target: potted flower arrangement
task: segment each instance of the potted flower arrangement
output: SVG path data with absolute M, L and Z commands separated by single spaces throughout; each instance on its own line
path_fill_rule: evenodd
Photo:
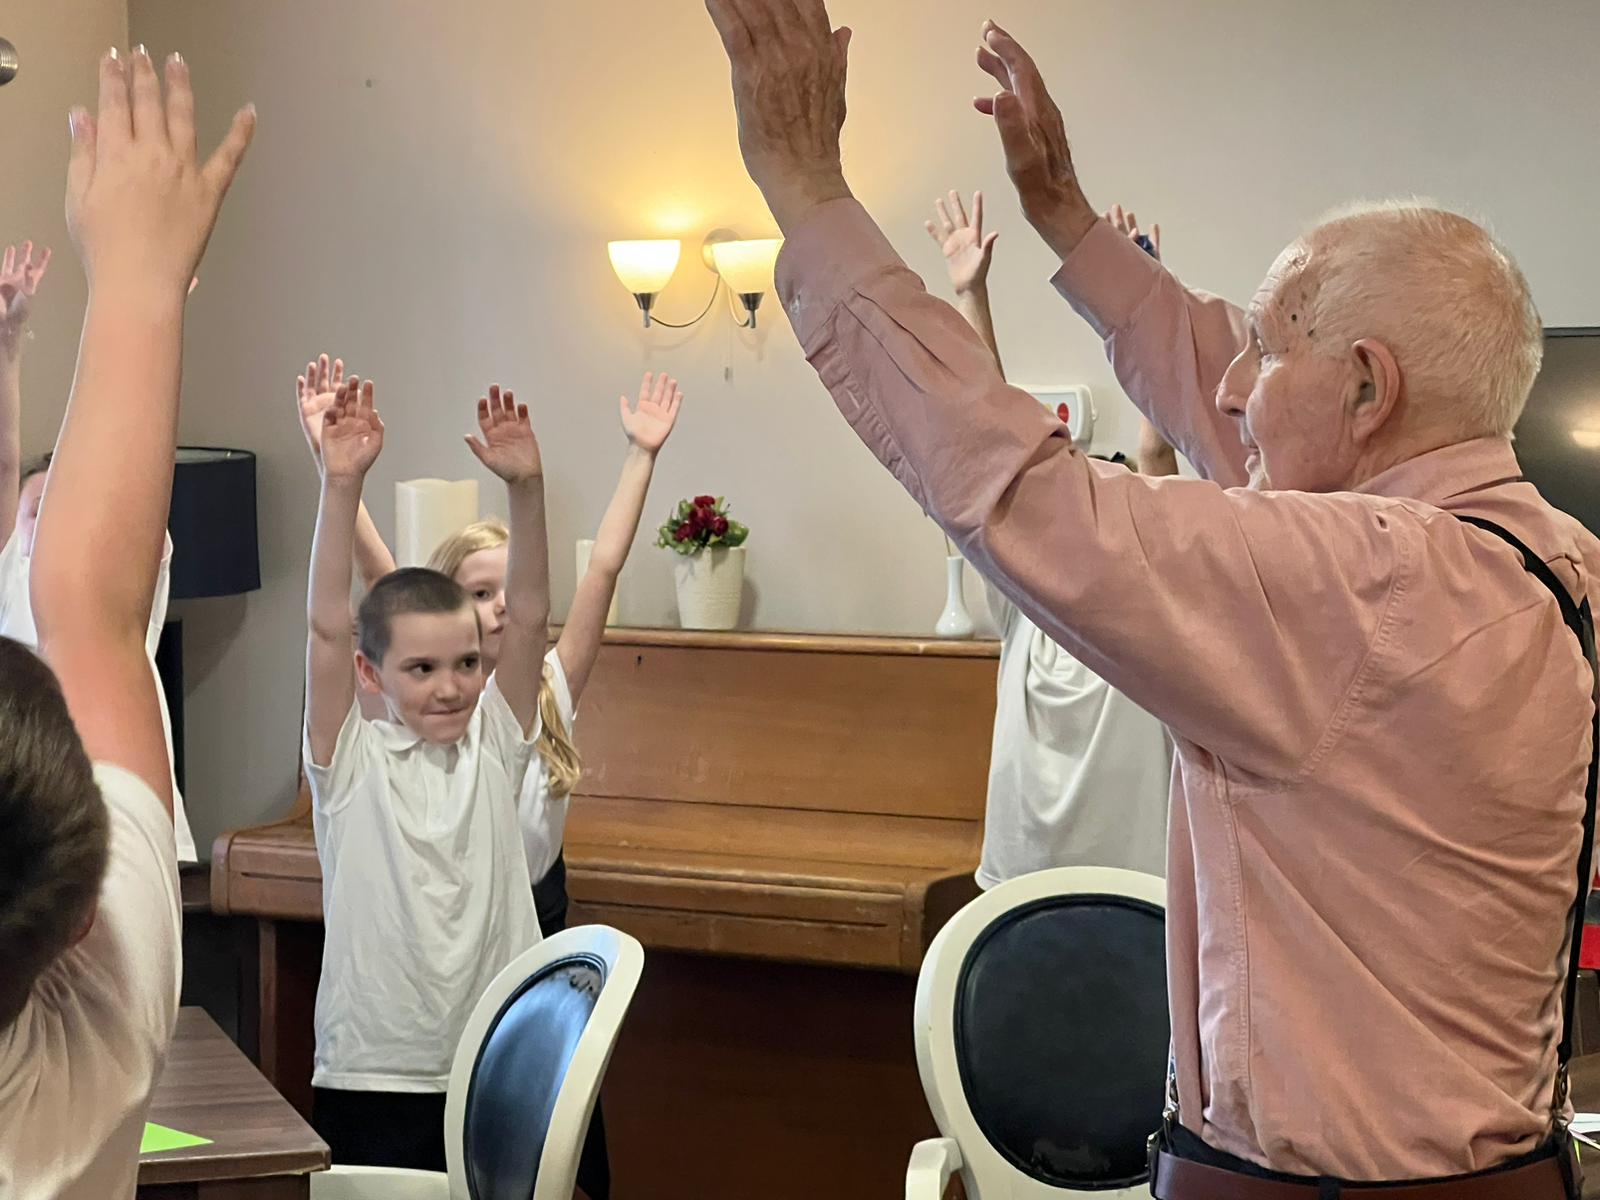
M 657 546 L 671 550 L 679 556 L 675 566 L 675 581 L 681 626 L 691 629 L 725 630 L 734 628 L 738 619 L 744 572 L 744 546 L 749 528 L 729 517 L 726 498 L 702 495 L 680 501 L 658 531 Z

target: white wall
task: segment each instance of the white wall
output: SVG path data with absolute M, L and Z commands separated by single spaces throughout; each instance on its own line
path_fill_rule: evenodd
M 572 541 L 593 529 L 622 457 L 614 401 L 646 367 L 678 373 L 689 396 L 681 428 L 663 461 L 646 524 L 683 493 L 723 492 L 748 524 L 758 627 L 926 633 L 942 604 L 941 538 L 838 418 L 770 301 L 758 335 L 735 333 L 721 314 L 689 334 L 644 330 L 604 259 L 608 237 L 682 235 L 692 244 L 715 225 L 760 237 L 773 227 L 738 161 L 723 55 L 700 3 L 368 0 L 130 0 L 132 36 L 191 59 L 210 137 L 245 98 L 260 104 L 260 133 L 213 243 L 193 306 L 183 426 L 185 440 L 251 447 L 259 453 L 264 589 L 245 600 L 188 605 L 191 810 L 200 836 L 280 810 L 291 791 L 300 703 L 304 568 L 314 505 L 312 478 L 289 407 L 295 367 L 318 349 L 335 350 L 378 379 L 390 435 L 370 499 L 387 529 L 395 479 L 476 472 L 459 439 L 481 387 L 499 379 L 531 402 L 548 458 L 554 601 L 559 616 L 572 590 Z M 1002 347 L 1015 378 L 1090 382 L 1101 396 L 1102 447 L 1130 447 L 1136 429 L 1095 343 L 1045 285 L 1052 264 L 1018 218 L 991 130 L 968 104 L 987 84 L 970 64 L 979 18 L 991 13 L 1036 47 L 1073 131 L 1081 172 L 1096 203 L 1126 202 L 1165 226 L 1169 261 L 1190 280 L 1244 299 L 1280 246 L 1324 208 L 1351 196 L 1421 191 L 1488 216 L 1522 261 L 1550 323 L 1599 323 L 1600 237 L 1591 218 L 1600 180 L 1592 53 L 1600 41 L 1600 6 L 1584 0 L 1513 6 L 1498 0 L 1243 0 L 1201 6 L 1169 0 L 1010 0 L 988 6 L 945 0 L 839 0 L 834 17 L 856 27 L 846 165 L 856 189 L 918 270 L 940 269 L 921 226 L 931 197 L 948 186 L 985 188 L 1001 238 L 993 283 Z M 670 563 L 646 528 L 623 583 L 624 622 L 671 623 Z M 668 320 L 698 312 L 711 278 L 690 260 L 659 303 Z
M 67 235 L 64 217 L 65 174 L 69 145 L 66 115 L 71 104 L 93 103 L 97 90 L 97 58 L 110 46 L 127 42 L 127 12 L 124 0 L 9 0 L 0 11 L 0 34 L 17 45 L 20 71 L 0 92 L 0 247 L 29 240 L 53 249 L 55 256 L 35 303 L 30 325 L 33 336 L 24 348 L 22 433 L 24 454 L 30 455 L 53 446 L 70 386 L 87 295 L 85 282 Z

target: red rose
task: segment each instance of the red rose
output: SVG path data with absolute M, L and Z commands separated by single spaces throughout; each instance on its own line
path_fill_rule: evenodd
M 686 522 L 681 524 L 674 530 L 673 535 L 674 540 L 679 541 L 685 541 L 691 536 L 692 532 L 690 525 Z
M 695 507 L 700 508 L 714 508 L 716 503 L 715 497 L 705 495 L 695 497 L 693 502 Z
M 703 513 L 698 509 L 692 511 L 686 523 L 692 533 L 698 534 L 706 528 L 709 522 Z
M 720 536 L 727 534 L 729 527 L 729 522 L 725 517 L 718 516 L 713 523 L 712 528 L 714 534 Z

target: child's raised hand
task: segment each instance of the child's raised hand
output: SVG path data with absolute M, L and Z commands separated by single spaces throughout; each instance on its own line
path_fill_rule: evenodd
M 538 443 L 531 426 L 527 405 L 516 405 L 513 393 L 508 390 L 502 393 L 498 385 L 491 385 L 487 398 L 479 398 L 477 418 L 482 440 L 469 435 L 464 438 L 470 449 L 489 470 L 508 484 L 516 484 L 542 476 L 542 463 Z
M 166 97 L 149 56 L 140 48 L 124 59 L 108 53 L 101 61 L 98 116 L 76 107 L 69 114 L 72 137 L 67 186 L 67 220 L 92 286 L 110 278 L 127 285 L 169 287 L 176 298 L 184 296 L 212 231 L 222 201 L 252 137 L 256 117 L 252 105 L 238 112 L 220 148 L 202 165 L 197 156 L 193 97 L 188 68 L 176 54 L 165 62 Z
M 635 408 L 631 406 L 626 394 L 620 398 L 621 423 L 629 440 L 637 448 L 652 454 L 658 452 L 674 428 L 682 398 L 677 381 L 664 373 L 654 377 L 652 388 L 652 373 L 645 372 Z
M 333 404 L 323 413 L 321 439 L 323 476 L 327 479 L 361 480 L 375 462 L 382 448 L 384 427 L 373 402 L 374 384 L 352 375 L 338 386 Z
M 329 355 L 323 354 L 308 364 L 305 373 L 297 377 L 296 398 L 300 424 L 312 456 L 320 469 L 322 458 L 321 442 L 323 425 L 323 416 L 336 402 L 338 389 L 344 381 L 345 373 L 342 359 L 334 359 L 330 365 Z
M 38 258 L 34 258 L 34 243 L 28 240 L 19 248 L 8 244 L 0 261 L 0 334 L 16 334 L 24 326 L 31 312 L 31 300 L 49 265 L 51 254 L 50 248 L 44 248 Z

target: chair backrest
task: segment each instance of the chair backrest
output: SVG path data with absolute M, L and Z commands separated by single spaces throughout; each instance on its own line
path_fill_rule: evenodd
M 960 1145 L 967 1196 L 1044 1197 L 1137 1188 L 1146 1181 L 1146 1138 L 1161 1122 L 1170 1038 L 1164 948 L 1165 886 L 1161 879 L 1126 870 L 1074 867 L 1032 873 L 993 888 L 960 911 L 934 939 L 919 975 L 915 1019 L 917 1057 L 924 1089 L 940 1131 Z
M 481 996 L 457 1046 L 446 1104 L 445 1133 L 451 1196 L 482 1200 L 568 1200 L 574 1189 L 578 1158 L 606 1066 L 642 971 L 643 949 L 634 938 L 606 926 L 579 926 L 549 937 L 507 965 Z

